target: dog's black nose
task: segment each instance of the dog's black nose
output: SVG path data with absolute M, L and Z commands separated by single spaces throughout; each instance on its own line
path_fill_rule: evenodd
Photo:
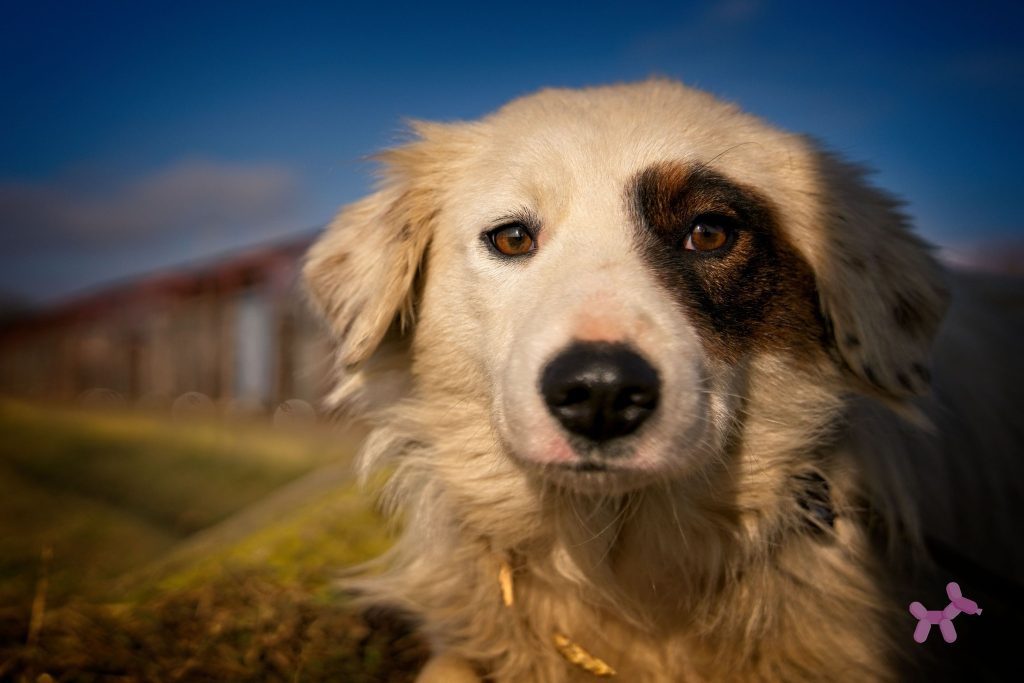
M 544 368 L 540 381 L 540 390 L 549 410 L 567 430 L 596 442 L 601 442 L 632 433 L 655 411 L 659 400 L 660 384 L 658 373 L 644 358 L 625 345 L 602 343 L 576 343 L 558 355 Z

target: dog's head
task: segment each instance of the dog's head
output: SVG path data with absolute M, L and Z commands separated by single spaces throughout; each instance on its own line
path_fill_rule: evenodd
M 779 131 L 703 93 L 663 80 L 577 91 L 551 90 L 520 99 L 477 123 L 416 125 L 417 140 L 383 154 L 384 178 L 378 192 L 344 210 L 311 252 L 305 271 L 310 291 L 332 326 L 346 372 L 353 378 L 369 366 L 390 329 L 411 339 L 413 387 L 421 400 L 483 407 L 497 444 L 529 473 L 578 489 L 629 489 L 656 478 L 683 476 L 724 452 L 762 386 L 774 387 L 759 409 L 782 415 L 847 391 L 861 392 L 898 405 L 928 387 L 928 348 L 946 304 L 938 268 L 924 245 L 909 232 L 894 200 L 865 184 L 863 171 L 823 152 L 807 139 Z

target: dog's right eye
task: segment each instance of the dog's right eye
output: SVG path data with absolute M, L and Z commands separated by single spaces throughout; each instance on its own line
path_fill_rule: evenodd
M 713 216 L 707 216 L 696 219 L 687 237 L 683 248 L 689 251 L 704 252 L 717 251 L 728 245 L 732 237 L 733 231 L 727 222 Z
M 518 223 L 500 227 L 487 233 L 487 237 L 493 247 L 503 255 L 512 257 L 523 256 L 533 251 L 535 247 L 535 241 L 528 229 Z

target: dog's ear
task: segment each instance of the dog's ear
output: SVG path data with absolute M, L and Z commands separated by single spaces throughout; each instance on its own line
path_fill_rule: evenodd
M 404 328 L 412 322 L 414 300 L 414 282 L 422 264 L 437 213 L 433 192 L 415 176 L 414 148 L 419 142 L 380 156 L 385 163 L 383 184 L 375 193 L 343 209 L 308 253 L 303 273 L 307 289 L 315 305 L 327 320 L 339 346 L 340 361 L 346 366 L 359 365 L 370 357 L 396 321 Z
M 898 201 L 867 183 L 864 169 L 828 154 L 819 155 L 820 196 L 824 202 L 825 241 L 819 243 L 814 265 L 823 315 L 831 333 L 836 358 L 857 387 L 896 400 L 927 393 L 930 387 L 930 348 L 949 301 L 942 269 L 934 258 L 930 247 L 912 233 Z

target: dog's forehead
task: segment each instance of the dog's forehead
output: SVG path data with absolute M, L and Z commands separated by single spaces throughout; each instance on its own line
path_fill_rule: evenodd
M 493 191 L 496 186 L 511 193 L 549 202 L 573 202 L 589 196 L 607 196 L 610 191 L 619 194 L 646 168 L 667 163 L 708 166 L 743 184 L 786 192 L 790 169 L 779 167 L 780 158 L 792 167 L 806 165 L 803 141 L 704 93 L 673 83 L 654 80 L 638 84 L 578 90 L 547 90 L 514 101 L 480 122 L 487 141 L 471 171 L 470 181 Z
M 638 179 L 652 168 L 672 168 L 705 170 L 764 197 L 778 210 L 779 228 L 813 264 L 825 254 L 822 233 L 813 229 L 829 206 L 820 181 L 820 154 L 813 141 L 774 127 L 728 103 L 676 83 L 655 80 L 642 83 L 577 90 L 548 90 L 516 100 L 474 123 L 449 125 L 426 131 L 425 166 L 435 169 L 430 175 L 445 214 L 453 219 L 440 224 L 462 235 L 478 233 L 482 226 L 492 226 L 528 215 L 546 229 L 542 240 L 551 240 L 556 233 L 603 234 L 618 240 L 631 229 Z

